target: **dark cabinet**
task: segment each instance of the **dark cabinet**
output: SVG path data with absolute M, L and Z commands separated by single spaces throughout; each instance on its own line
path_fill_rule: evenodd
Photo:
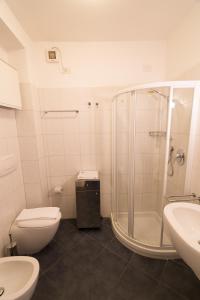
M 77 180 L 76 183 L 76 200 L 77 220 L 77 224 L 78 228 L 99 228 L 101 223 L 100 208 L 100 181 L 98 180 Z

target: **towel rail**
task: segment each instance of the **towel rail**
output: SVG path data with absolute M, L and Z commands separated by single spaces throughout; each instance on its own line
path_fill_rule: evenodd
M 79 112 L 79 110 L 72 109 L 74 110 L 45 110 L 42 112 L 42 114 L 43 112 L 42 117 L 45 117 L 43 116 L 49 113 L 74 113 L 78 114 Z
M 198 196 L 194 193 L 186 195 L 174 195 L 166 197 L 169 203 L 170 202 L 192 202 L 196 200 L 196 201 L 200 201 L 200 197 Z

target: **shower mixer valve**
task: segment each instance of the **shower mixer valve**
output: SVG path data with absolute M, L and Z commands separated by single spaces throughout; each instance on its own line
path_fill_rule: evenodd
M 181 149 L 179 149 L 176 154 L 176 162 L 179 163 L 177 164 L 181 166 L 184 165 L 185 159 L 185 154 L 183 150 Z

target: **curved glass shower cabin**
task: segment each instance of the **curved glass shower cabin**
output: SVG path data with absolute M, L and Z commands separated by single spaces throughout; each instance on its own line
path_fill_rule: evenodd
M 176 257 L 176 252 L 165 229 L 163 221 L 163 212 L 164 206 L 171 201 L 190 200 L 191 189 L 190 182 L 192 166 L 191 162 L 194 140 L 193 134 L 200 96 L 200 82 L 193 81 L 178 82 L 166 82 L 151 84 L 135 87 L 121 91 L 113 98 L 113 143 L 112 152 L 113 156 L 112 173 L 112 225 L 117 238 L 126 246 L 136 252 L 143 255 L 156 258 L 171 258 Z

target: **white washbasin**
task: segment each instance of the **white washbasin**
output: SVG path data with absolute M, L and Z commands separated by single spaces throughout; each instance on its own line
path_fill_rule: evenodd
M 182 258 L 193 270 L 200 280 L 200 205 L 189 203 L 179 202 L 177 203 L 172 203 L 167 205 L 164 209 L 164 219 L 167 226 L 173 243 L 178 253 Z
M 4 291 L 1 297 L 0 295 L 0 300 L 27 300 L 31 299 L 37 283 L 39 272 L 39 265 L 38 261 L 34 258 L 26 256 L 16 256 L 10 257 L 0 258 L 0 292 L 3 287 Z

